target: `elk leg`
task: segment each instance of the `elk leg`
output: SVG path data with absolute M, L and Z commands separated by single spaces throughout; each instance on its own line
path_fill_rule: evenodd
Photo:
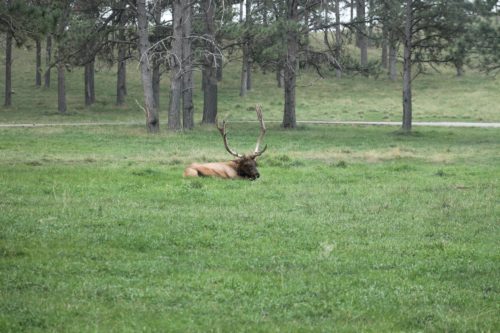
M 197 170 L 191 167 L 187 167 L 184 171 L 183 177 L 198 177 L 199 175 Z

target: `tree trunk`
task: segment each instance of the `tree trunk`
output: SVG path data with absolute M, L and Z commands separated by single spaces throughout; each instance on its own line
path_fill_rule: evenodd
M 366 7 L 366 2 L 365 5 L 365 18 L 368 17 L 370 17 L 371 12 L 374 10 L 375 5 L 375 1 L 379 1 L 377 0 L 368 0 L 368 7 Z M 367 43 L 369 46 L 369 41 L 373 39 L 373 35 L 374 25 L 372 24 L 370 24 L 367 31 Z
M 6 37 L 5 60 L 5 83 L 4 106 L 9 108 L 12 104 L 12 43 L 13 37 L 11 31 L 7 29 Z M 11 5 L 10 0 L 6 0 L 4 4 L 8 7 Z
M 459 60 L 458 60 L 454 62 L 454 64 L 456 71 L 456 76 L 458 77 L 462 77 L 464 72 L 463 69 L 463 62 Z
M 363 68 L 367 66 L 368 59 L 367 54 L 367 42 L 366 31 L 365 14 L 366 8 L 365 4 L 365 0 L 357 0 L 356 5 L 357 3 L 357 17 L 358 23 L 357 40 L 358 46 L 360 49 L 360 64 Z
M 355 0 L 350 0 L 350 22 L 353 22 L 354 18 L 354 14 Z
M 216 74 L 217 80 L 218 82 L 222 81 L 223 77 L 223 59 L 221 56 L 217 56 L 217 67 Z
M 217 83 L 216 76 L 213 69 L 208 69 L 205 74 L 205 78 L 204 101 L 203 114 L 202 123 L 209 124 L 214 124 L 217 116 L 217 108 L 218 100 L 217 102 L 218 94 L 218 87 Z
M 13 38 L 11 32 L 8 30 L 6 38 L 5 61 L 5 85 L 4 106 L 9 108 L 12 104 L 12 42 Z
M 284 90 L 285 100 L 283 121 L 282 126 L 285 128 L 296 128 L 295 101 L 296 78 L 298 46 L 298 34 L 297 30 L 298 22 L 298 0 L 290 0 L 287 4 L 287 20 L 296 24 L 289 26 L 286 34 L 287 52 L 284 74 Z
M 269 8 L 265 0 L 263 1 L 264 5 L 261 7 L 263 7 L 261 11 L 262 19 L 263 26 L 266 27 L 269 25 L 268 20 L 269 22 L 268 15 L 268 10 Z
M 216 71 L 216 55 L 215 24 L 214 20 L 215 16 L 215 2 L 208 0 L 202 0 L 202 6 L 204 13 L 204 27 L 206 40 L 205 43 L 205 49 L 203 69 L 204 73 L 204 101 L 202 123 L 214 124 L 217 116 L 217 101 L 218 85 Z
M 204 67 L 202 67 L 201 76 L 202 74 L 201 83 L 201 91 L 203 92 L 205 91 L 206 77 L 206 72 Z
M 123 105 L 125 102 L 125 96 L 127 95 L 126 84 L 126 50 L 124 46 L 120 45 L 118 49 L 117 78 L 117 90 L 116 105 Z
M 276 70 L 276 77 L 277 87 L 279 88 L 283 88 L 284 86 L 284 70 L 282 66 L 279 66 Z
M 172 18 L 173 30 L 173 37 L 171 45 L 170 68 L 171 77 L 170 98 L 170 103 L 168 115 L 168 128 L 171 130 L 177 130 L 181 129 L 181 112 L 182 92 L 183 72 L 182 64 L 183 56 L 182 51 L 183 33 L 182 29 L 183 19 L 182 15 L 183 13 L 183 5 L 181 0 L 172 0 L 172 10 L 173 14 Z
M 125 31 L 125 27 L 127 19 L 127 15 L 124 8 L 125 4 L 123 0 L 120 5 L 123 6 L 122 11 L 118 25 L 118 45 L 117 64 L 116 99 L 116 105 L 120 106 L 125 104 L 125 96 L 127 95 L 126 78 L 126 65 L 127 49 Z
M 251 82 L 250 63 L 251 65 L 250 56 L 250 44 L 251 46 L 250 37 L 250 30 L 249 32 L 251 21 L 251 1 L 247 0 L 245 3 L 245 24 L 244 22 L 245 31 L 243 35 L 242 56 L 242 65 L 240 85 L 240 96 L 245 96 L 248 90 L 250 90 L 249 83 L 251 87 Z
M 404 40 L 404 52 L 403 75 L 403 111 L 402 130 L 407 133 L 411 132 L 412 126 L 412 102 L 411 79 L 411 62 L 412 40 L 412 25 L 413 21 L 412 14 L 412 0 L 406 0 L 405 17 Z
M 85 65 L 84 77 L 85 79 L 85 106 L 89 106 L 95 103 L 95 86 L 94 82 L 95 82 L 94 78 L 95 70 L 95 62 L 93 59 L 92 61 Z
M 244 43 L 243 48 L 243 52 L 242 67 L 241 71 L 240 90 L 240 95 L 241 97 L 246 96 L 247 90 L 247 85 L 248 79 L 247 81 L 248 70 L 248 66 L 246 57 L 247 53 L 246 48 L 247 48 L 246 43 Z
M 388 34 L 387 29 L 384 25 L 382 28 L 382 32 L 381 55 L 381 68 L 386 69 L 388 68 Z
M 391 46 L 389 48 L 389 76 L 392 81 L 396 81 L 397 77 L 397 51 L 395 47 Z
M 65 81 L 65 65 L 61 49 L 60 46 L 57 52 L 57 61 L 58 95 L 58 109 L 59 113 L 64 114 L 67 112 Z
M 159 132 L 159 116 L 154 101 L 152 83 L 152 71 L 148 55 L 148 51 L 150 47 L 148 29 L 148 22 L 146 8 L 146 0 L 137 0 L 137 14 L 138 28 L 139 42 L 138 49 L 139 47 L 140 68 L 144 97 L 144 109 L 146 116 L 146 127 L 150 133 L 155 133 Z
M 153 56 L 152 63 L 152 80 L 153 96 L 155 108 L 160 111 L 160 94 L 161 83 L 160 66 L 160 62 L 158 58 Z
M 389 78 L 394 82 L 397 78 L 397 61 L 398 43 L 396 35 L 392 30 L 388 30 L 388 50 L 389 72 L 388 70 Z
M 340 22 L 340 0 L 335 0 L 335 19 L 336 24 L 335 29 L 336 43 L 335 56 L 337 63 L 340 63 L 340 55 L 342 43 L 341 29 Z M 342 73 L 340 68 L 336 68 L 336 76 L 339 80 L 341 77 Z
M 45 89 L 50 87 L 51 73 L 51 66 L 52 46 L 52 38 L 50 34 L 48 34 L 46 40 L 46 70 L 44 76 L 44 85 Z
M 192 25 L 192 6 L 185 4 L 183 12 L 183 17 L 184 21 L 183 28 L 183 37 L 182 50 L 184 63 L 184 67 L 182 87 L 183 109 L 183 129 L 192 129 L 194 126 L 194 115 L 193 92 L 193 76 L 192 59 L 193 61 L 191 37 Z
M 155 106 L 159 111 L 160 108 L 160 95 L 161 81 L 161 77 L 160 72 L 161 62 L 159 58 L 153 55 L 152 64 L 153 68 L 152 73 L 152 80 L 153 94 Z
M 240 0 L 239 7 L 240 5 L 239 14 L 239 22 L 242 23 L 243 21 L 243 12 L 244 2 L 245 2 L 244 0 Z
M 57 60 L 58 94 L 58 111 L 63 114 L 67 112 L 66 96 L 65 75 L 65 67 L 64 46 L 62 40 L 69 19 L 70 9 L 69 4 L 66 4 L 59 19 L 57 30 L 57 38 L 58 44 L 56 60 Z
M 305 32 L 304 30 L 303 32 L 303 36 L 302 40 L 304 51 L 304 56 L 303 67 L 305 70 L 308 68 L 310 55 L 310 42 L 309 29 L 310 13 L 310 9 L 306 5 L 303 11 Z
M 252 90 L 252 61 L 251 54 L 248 54 L 247 61 L 247 85 L 246 83 L 247 89 L 248 91 Z
M 35 76 L 35 85 L 37 88 L 41 87 L 42 83 L 41 64 L 41 42 L 39 38 L 38 37 L 35 41 L 36 47 Z
M 246 11 L 245 23 L 248 29 L 246 39 L 246 55 L 245 59 L 246 65 L 246 87 L 247 91 L 252 90 L 252 60 L 251 56 L 252 46 L 251 34 L 250 30 L 253 24 L 252 19 L 252 8 L 251 6 L 253 1 L 249 0 L 246 0 L 245 6 L 246 6 L 245 13 Z
M 393 32 L 389 32 L 388 50 L 389 52 L 389 76 L 392 81 L 395 81 L 397 78 L 397 43 L 395 35 Z
M 160 71 L 161 63 L 159 56 L 153 54 L 153 68 L 152 79 L 154 99 L 155 103 L 155 107 L 159 110 L 160 106 L 160 89 L 161 75 Z M 159 36 L 161 32 L 159 30 L 161 22 L 162 11 L 161 2 L 160 0 L 154 7 L 155 34 L 155 42 Z

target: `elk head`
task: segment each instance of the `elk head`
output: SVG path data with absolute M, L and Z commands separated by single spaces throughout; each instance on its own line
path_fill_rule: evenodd
M 257 116 L 259 123 L 260 129 L 260 133 L 258 137 L 255 149 L 253 153 L 247 155 L 243 155 L 238 153 L 229 147 L 227 138 L 226 123 L 224 120 L 222 123 L 222 127 L 217 120 L 216 125 L 223 138 L 224 145 L 226 149 L 230 154 L 236 158 L 236 159 L 232 161 L 235 165 L 235 171 L 239 177 L 254 180 L 260 177 L 257 167 L 256 158 L 260 156 L 264 153 L 267 148 L 267 144 L 261 151 L 260 149 L 260 145 L 264 136 L 266 132 L 265 124 L 263 119 L 262 110 L 260 105 L 256 105 L 255 111 L 256 109 Z

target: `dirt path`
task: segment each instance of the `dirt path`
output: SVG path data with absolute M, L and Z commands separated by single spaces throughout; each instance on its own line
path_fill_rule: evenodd
M 9 123 L 0 123 L 0 128 L 23 128 L 46 127 L 71 126 L 131 126 L 144 125 L 143 122 L 81 122 L 77 123 Z M 490 122 L 486 123 L 476 122 L 413 122 L 413 126 L 445 127 L 459 127 L 466 128 L 464 127 L 481 128 L 500 128 L 500 123 L 496 122 L 492 123 Z M 298 124 L 311 124 L 334 125 L 352 125 L 375 126 L 401 126 L 401 122 L 389 122 L 367 121 L 333 121 L 312 120 L 308 121 L 297 121 Z M 265 121 L 268 123 L 280 123 L 280 121 Z M 235 122 L 246 122 L 250 123 L 256 121 L 232 121 Z
M 75 123 L 0 123 L 0 128 L 21 128 L 26 127 L 24 128 L 45 127 L 55 127 L 76 126 L 74 127 L 83 126 L 135 126 L 144 124 L 145 123 L 133 122 L 77 122 Z
M 413 122 L 412 125 L 415 126 L 445 127 L 464 127 L 487 128 L 500 128 L 500 123 L 491 123 L 469 122 Z M 298 123 L 316 124 L 349 125 L 362 125 L 385 126 L 401 126 L 401 122 L 375 122 L 367 121 L 303 121 L 305 122 L 298 121 Z

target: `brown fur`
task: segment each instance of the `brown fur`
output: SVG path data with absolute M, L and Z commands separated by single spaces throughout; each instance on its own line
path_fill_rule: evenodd
M 254 157 L 244 157 L 235 160 L 226 162 L 221 162 L 205 163 L 201 164 L 197 163 L 193 163 L 184 170 L 184 177 L 192 177 L 209 176 L 227 179 L 239 179 L 241 178 L 253 180 L 260 177 L 260 175 L 257 169 L 257 164 Z

